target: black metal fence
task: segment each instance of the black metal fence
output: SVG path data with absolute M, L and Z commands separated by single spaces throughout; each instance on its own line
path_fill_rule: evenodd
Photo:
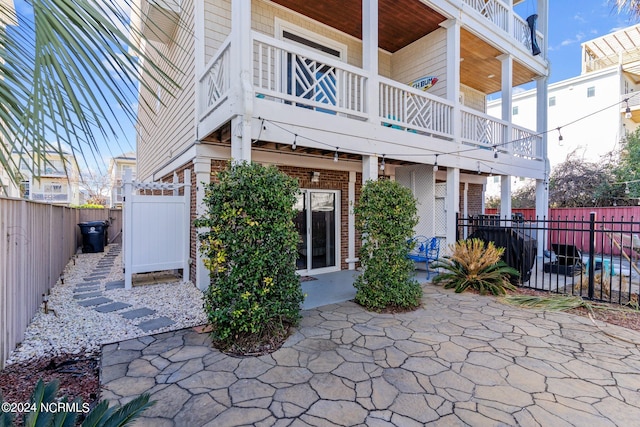
M 520 278 L 514 280 L 519 286 L 558 293 L 577 295 L 596 301 L 637 305 L 640 283 L 640 223 L 634 220 L 597 218 L 593 212 L 588 218 L 538 218 L 534 221 L 525 221 L 520 215 L 509 219 L 491 215 L 482 215 L 465 218 L 457 217 L 457 239 L 479 238 L 505 248 L 504 261 L 520 272 Z

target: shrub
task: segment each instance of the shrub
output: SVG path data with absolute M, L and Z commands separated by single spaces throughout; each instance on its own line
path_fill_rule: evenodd
M 418 307 L 422 296 L 422 289 L 417 281 L 413 280 L 414 264 L 407 256 L 412 247 L 410 240 L 413 235 L 413 230 L 417 223 L 417 212 L 416 201 L 410 190 L 393 181 L 387 180 L 369 181 L 363 186 L 359 202 L 354 208 L 357 229 L 362 233 L 363 243 L 360 252 L 360 261 L 363 271 L 354 284 L 357 290 L 355 301 L 367 308 L 374 310 L 399 308 L 406 309 Z
M 286 336 L 290 325 L 298 323 L 303 295 L 295 270 L 298 236 L 293 220 L 296 214 L 294 205 L 299 188 L 296 180 L 285 175 L 274 166 L 266 167 L 251 163 L 242 163 L 229 166 L 217 175 L 217 181 L 208 186 L 204 202 L 208 212 L 194 223 L 196 227 L 205 227 L 210 230 L 200 234 L 201 251 L 206 257 L 205 264 L 210 271 L 211 283 L 204 297 L 204 307 L 211 325 L 214 345 L 224 351 L 243 354 L 275 350 L 276 341 L 282 342 Z
M 471 239 L 469 240 L 461 240 L 451 246 L 452 254 L 437 261 L 432 267 L 444 269 L 444 273 L 439 274 L 432 282 L 437 283 L 443 283 L 445 288 L 455 288 L 456 293 L 464 292 L 468 287 L 475 290 L 482 294 L 490 293 L 494 295 L 504 295 L 507 290 L 514 290 L 515 286 L 510 283 L 510 276 L 519 276 L 519 272 L 502 261 L 501 257 L 505 249 L 501 247 L 495 247 L 494 242 L 488 242 L 485 248 L 485 242 L 479 239 Z
M 89 407 L 89 403 L 83 403 L 80 397 L 69 403 L 66 397 L 58 399 L 59 382 L 55 380 L 45 384 L 42 380 L 38 380 L 30 399 L 28 411 L 24 416 L 21 424 L 25 426 L 40 426 L 63 427 L 76 425 L 78 414 Z M 95 427 L 107 426 L 114 427 L 123 427 L 132 423 L 142 412 L 156 402 L 149 402 L 149 394 L 144 394 L 122 406 L 109 407 L 108 401 L 103 400 L 87 413 L 85 418 L 81 425 Z M 13 413 L 2 411 L 0 415 L 0 426 L 5 427 L 13 426 L 15 421 Z M 60 410 L 58 405 L 69 408 L 77 412 L 68 412 L 64 410 Z M 4 402 L 0 392 L 0 403 Z M 51 410 L 52 405 L 55 410 Z
M 104 209 L 104 206 L 100 204 L 84 203 L 86 204 L 74 206 L 71 207 L 75 207 L 79 209 Z

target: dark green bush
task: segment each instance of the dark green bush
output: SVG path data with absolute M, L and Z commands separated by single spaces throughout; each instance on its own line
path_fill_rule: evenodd
M 274 350 L 273 346 L 276 341 L 282 341 L 287 334 L 289 326 L 298 322 L 303 294 L 295 270 L 298 236 L 293 220 L 296 214 L 294 205 L 299 188 L 296 180 L 285 175 L 274 166 L 266 167 L 258 164 L 242 163 L 229 166 L 217 174 L 217 181 L 208 186 L 204 202 L 208 212 L 194 223 L 196 227 L 206 227 L 208 231 L 200 234 L 201 251 L 206 257 L 206 266 L 210 270 L 211 284 L 205 294 L 205 307 L 212 330 L 212 338 L 216 346 L 225 351 L 243 354 Z
M 362 233 L 363 242 L 360 252 L 360 261 L 363 271 L 356 281 L 356 302 L 372 310 L 391 309 L 397 308 L 408 309 L 419 306 L 422 295 L 422 289 L 417 281 L 413 279 L 414 263 L 406 257 L 411 249 L 410 241 L 417 223 L 417 212 L 416 201 L 410 190 L 391 180 L 380 180 L 378 181 L 369 181 L 363 186 L 360 200 L 354 208 L 357 229 Z

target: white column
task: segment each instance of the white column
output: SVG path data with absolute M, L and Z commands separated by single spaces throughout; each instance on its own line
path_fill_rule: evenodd
M 512 106 L 513 66 L 513 60 L 511 55 L 507 54 L 502 54 L 497 57 L 501 62 L 501 108 L 502 106 L 501 116 L 502 120 L 508 121 L 508 124 L 504 131 L 503 141 L 508 142 L 512 140 Z M 513 144 L 507 144 L 498 148 L 512 152 L 513 150 Z
M 380 123 L 378 103 L 379 105 L 378 54 L 378 0 L 362 0 L 362 39 L 363 69 L 368 73 L 367 96 L 367 111 L 370 122 Z
M 449 19 L 440 24 L 440 25 L 447 30 L 446 37 L 446 98 L 454 103 L 453 118 L 453 123 L 454 141 L 460 143 L 461 129 L 460 92 L 460 61 L 461 63 L 460 50 L 461 43 L 460 34 L 460 23 L 454 19 Z
M 501 198 L 500 217 L 510 220 L 512 212 L 511 209 L 511 176 L 507 175 L 503 175 L 501 178 Z
M 378 179 L 378 157 L 374 155 L 369 156 L 363 156 L 362 164 L 363 172 L 362 170 L 363 175 L 362 178 L 363 184 L 370 180 L 374 181 Z
M 194 116 L 195 126 L 196 140 L 200 140 L 199 131 L 199 127 L 200 115 L 203 109 L 201 103 L 201 97 L 198 92 L 202 89 L 199 82 L 205 67 L 205 41 L 204 4 L 204 0 L 194 0 L 194 43 L 195 65 L 194 69 L 195 73 L 195 80 L 196 84 L 194 96 L 195 108 L 195 118 Z
M 541 220 L 548 219 L 548 186 L 546 180 L 536 180 L 536 216 Z M 540 222 L 537 238 L 538 242 L 542 242 L 546 241 L 543 228 L 546 227 L 545 222 Z M 544 248 L 542 244 L 538 244 L 537 255 L 538 257 L 542 257 Z
M 133 189 L 131 177 L 131 170 L 126 170 L 124 178 L 123 201 L 123 235 L 122 233 L 123 247 L 124 273 L 125 289 L 132 289 L 132 262 L 133 258 L 132 251 L 132 226 L 133 214 L 132 216 Z
M 205 195 L 205 186 L 210 183 L 211 173 L 211 159 L 200 156 L 196 156 L 194 163 L 194 170 L 196 186 L 195 190 L 196 194 L 196 217 L 200 217 L 205 213 L 206 209 L 203 203 Z M 196 276 L 194 281 L 196 285 L 200 290 L 205 291 L 209 286 L 210 280 L 209 271 L 204 264 L 204 258 L 200 252 L 200 241 L 196 240 L 196 265 L 195 272 Z M 204 228 L 196 229 L 196 234 L 206 231 Z
M 542 43 L 539 43 L 542 52 L 542 56 L 546 59 L 548 58 L 549 29 L 549 0 L 538 0 L 537 5 L 537 12 L 538 16 L 537 25 L 537 30 L 541 33 L 543 38 Z
M 447 188 L 445 201 L 446 211 L 446 243 L 447 245 L 455 243 L 457 226 L 456 219 L 456 214 L 459 213 L 460 195 L 460 168 L 447 167 L 446 188 Z
M 234 163 L 239 163 L 243 161 L 251 162 L 251 120 L 245 120 L 245 115 L 238 115 L 231 119 L 231 158 Z
M 548 157 L 548 135 L 547 131 L 548 125 L 548 77 L 544 77 L 536 80 L 537 111 L 536 112 L 537 121 L 536 126 L 536 130 L 541 136 L 538 147 L 536 147 L 537 154 L 543 159 L 545 166 L 545 180 L 548 180 L 550 175 L 550 163 Z M 537 215 L 541 216 L 547 214 L 547 206 L 541 206 L 542 211 L 538 211 Z M 544 198 L 548 205 L 548 194 Z M 546 188 L 549 186 L 543 186 Z
M 253 89 L 251 81 L 253 60 L 251 36 L 251 0 L 237 0 L 231 2 L 232 29 L 231 48 L 231 70 L 232 82 L 236 82 L 233 88 L 235 102 L 236 106 L 235 110 L 237 115 L 231 122 L 231 153 L 233 162 L 251 161 L 251 126 L 253 110 Z
M 356 172 L 350 170 L 349 174 L 348 193 L 348 204 L 349 208 L 348 215 L 348 256 L 347 261 L 349 270 L 355 270 L 357 258 L 355 250 L 355 238 L 356 234 L 355 225 L 355 216 L 351 207 L 356 203 L 355 196 Z

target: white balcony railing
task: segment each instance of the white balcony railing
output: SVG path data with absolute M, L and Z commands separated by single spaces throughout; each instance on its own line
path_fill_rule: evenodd
M 31 198 L 32 200 L 41 201 L 51 201 L 64 202 L 69 201 L 68 195 L 66 194 L 46 193 L 33 193 L 31 194 Z
M 521 43 L 530 50 L 532 49 L 531 32 L 527 22 L 519 16 L 515 15 L 514 14 L 513 37 Z M 536 40 L 539 48 L 542 49 L 544 45 L 543 41 L 544 39 L 543 34 L 536 30 Z
M 510 141 L 511 151 L 514 156 L 529 159 L 542 159 L 542 136 L 528 129 L 527 129 L 513 125 L 511 139 Z
M 515 39 L 524 45 L 529 50 L 531 50 L 531 32 L 526 20 L 514 14 L 513 16 L 512 29 L 509 28 L 509 14 L 510 6 L 499 0 L 463 0 L 465 4 L 477 11 L 481 15 L 501 29 L 509 34 Z M 536 35 L 538 46 L 542 48 L 543 44 L 543 35 L 536 31 Z
M 253 32 L 254 52 L 254 88 L 258 97 L 271 99 L 327 113 L 366 117 L 365 96 L 367 79 L 362 70 L 339 61 L 264 35 Z
M 299 46 L 253 32 L 253 89 L 258 102 L 268 101 L 362 121 L 369 119 L 384 126 L 417 134 L 453 140 L 459 128 L 460 142 L 466 145 L 489 149 L 494 149 L 512 156 L 540 160 L 542 139 L 533 132 L 475 110 L 384 77 L 377 75 L 378 111 L 367 111 L 367 91 L 376 90 L 369 86 L 371 81 L 363 70 Z M 229 76 L 230 61 L 223 58 L 229 55 L 232 47 L 229 43 L 225 43 L 220 52 L 212 61 L 200 81 L 205 89 L 200 91 L 207 99 L 202 102 L 203 109 L 201 115 L 202 120 L 228 97 L 228 80 L 219 76 Z M 459 122 L 455 123 L 455 110 L 460 109 Z
M 226 99 L 231 86 L 230 71 L 230 38 L 227 38 L 218 51 L 205 68 L 205 72 L 200 81 L 201 88 L 200 93 L 200 104 L 201 108 L 204 112 L 203 117 L 207 115 Z
M 479 111 L 464 107 L 461 110 L 461 138 L 464 143 L 489 148 L 498 147 L 501 151 L 507 146 L 506 139 L 508 124 L 496 118 L 479 112 Z
M 499 1 L 493 0 L 463 0 L 466 4 L 477 11 L 483 16 L 503 30 L 508 32 L 508 22 L 509 10 L 507 5 Z
M 380 117 L 384 126 L 405 129 L 411 132 L 427 133 L 447 137 L 453 137 L 453 105 L 446 100 L 388 79 L 380 78 Z

